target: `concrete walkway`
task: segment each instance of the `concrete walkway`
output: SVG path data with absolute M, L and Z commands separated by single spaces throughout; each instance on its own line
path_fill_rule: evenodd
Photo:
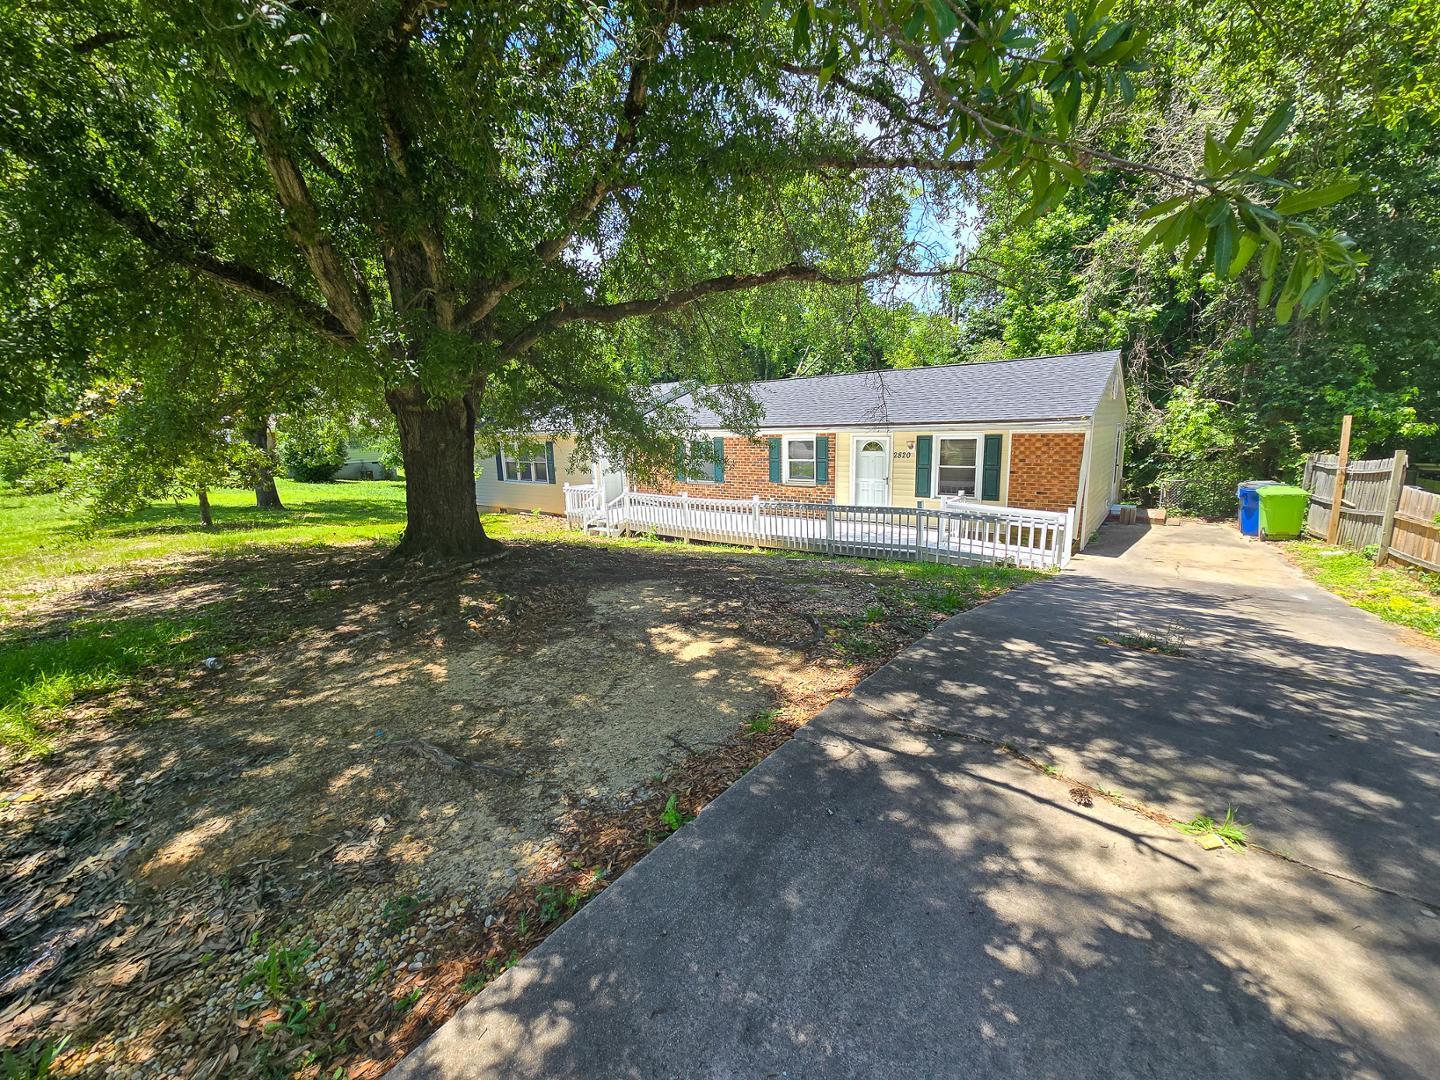
M 391 1074 L 396 1077 L 1419 1077 L 1440 1076 L 1440 659 L 1308 584 L 1273 553 L 1220 527 L 1112 530 L 1067 573 L 952 619 L 837 703 L 486 990 Z M 1000 742 L 1180 818 L 1237 807 L 1256 839 L 1309 865 L 1257 853 L 1206 852 L 1173 829 L 1104 802 L 1079 806 L 1065 783 L 1024 767 L 995 748 Z M 1184 639 L 1185 657 L 1133 652 L 1102 641 L 1134 630 Z

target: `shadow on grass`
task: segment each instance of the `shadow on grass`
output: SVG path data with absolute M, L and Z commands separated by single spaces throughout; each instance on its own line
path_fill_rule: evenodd
M 207 528 L 200 523 L 193 508 L 185 505 L 154 506 L 130 516 L 123 522 L 101 527 L 101 533 L 117 538 L 159 534 L 210 534 L 235 531 L 265 531 L 288 528 L 326 526 L 379 526 L 404 523 L 407 511 L 403 500 L 344 498 L 309 500 L 292 509 L 263 511 L 255 508 L 216 506 L 212 510 L 214 524 Z M 83 526 L 74 526 L 71 531 L 83 531 Z
M 186 664 L 204 655 L 214 631 L 212 618 L 155 618 L 135 617 L 109 620 L 85 620 L 70 624 L 63 633 L 0 642 L 0 746 L 10 747 L 23 755 L 42 754 L 51 749 L 49 727 L 67 706 L 86 695 L 115 689 L 144 668 Z

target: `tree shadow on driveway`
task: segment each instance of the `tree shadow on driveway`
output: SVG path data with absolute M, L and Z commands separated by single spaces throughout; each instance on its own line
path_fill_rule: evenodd
M 396 1080 L 424 1077 L 903 1076 L 1423 1077 L 1440 1067 L 1440 1012 L 1433 994 L 1440 921 L 1420 917 L 1415 905 L 1256 856 L 1206 853 L 1176 832 L 1107 805 L 1079 808 L 1054 800 L 1054 783 L 1012 766 L 988 747 L 898 727 L 838 703 L 852 735 L 841 738 L 815 727 L 780 750 L 473 1002 L 393 1074 Z

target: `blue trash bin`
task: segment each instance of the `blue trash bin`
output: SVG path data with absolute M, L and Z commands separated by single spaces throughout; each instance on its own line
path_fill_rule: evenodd
M 1239 505 L 1239 527 L 1243 535 L 1258 537 L 1260 533 L 1259 512 L 1259 498 L 1257 489 L 1278 484 L 1278 481 L 1262 480 L 1243 481 L 1237 488 L 1236 494 Z

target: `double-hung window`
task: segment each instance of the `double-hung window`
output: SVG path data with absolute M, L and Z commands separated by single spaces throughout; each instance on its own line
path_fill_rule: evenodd
M 816 443 L 814 437 L 785 437 L 784 442 L 784 481 L 788 483 L 811 484 L 816 482 Z
M 940 437 L 938 441 L 936 488 L 937 495 L 975 497 L 977 489 L 977 475 L 978 439 L 972 437 L 958 438 Z
M 683 466 L 681 479 L 687 481 L 710 483 L 717 483 L 723 481 L 722 444 L 720 439 L 700 439 L 692 442 L 689 455 Z
M 502 450 L 501 455 L 504 480 L 514 482 L 547 483 L 551 482 L 548 456 L 544 445 L 534 451 L 528 450 L 521 452 Z

